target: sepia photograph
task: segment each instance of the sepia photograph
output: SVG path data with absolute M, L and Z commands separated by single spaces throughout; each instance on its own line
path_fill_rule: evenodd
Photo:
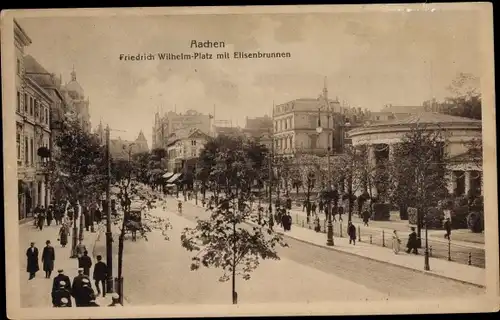
M 20 319 L 43 319 L 249 315 L 443 313 L 496 311 L 499 307 L 498 216 L 497 199 L 492 6 L 486 3 L 427 5 L 308 6 L 18 10 L 2 11 L 2 62 L 5 226 L 8 315 Z

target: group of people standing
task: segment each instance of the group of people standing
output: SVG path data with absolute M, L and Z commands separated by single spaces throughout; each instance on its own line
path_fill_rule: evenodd
M 62 224 L 64 215 L 64 210 L 58 207 L 51 204 L 45 209 L 43 205 L 39 205 L 33 210 L 34 216 L 34 226 L 38 228 L 39 230 L 43 230 L 46 221 L 48 227 L 50 226 L 54 220 L 56 225 Z

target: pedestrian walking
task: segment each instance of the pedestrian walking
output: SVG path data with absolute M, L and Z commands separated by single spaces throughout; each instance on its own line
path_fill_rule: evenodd
M 26 254 L 27 258 L 27 271 L 29 274 L 29 280 L 35 278 L 36 272 L 39 271 L 38 255 L 39 255 L 38 249 L 35 247 L 35 243 L 31 241 L 30 246 L 27 250 Z
M 368 210 L 364 210 L 366 211 L 363 211 L 363 218 L 364 226 L 369 226 L 369 222 L 370 214 Z
M 451 232 L 451 222 L 449 217 L 447 217 L 444 223 L 444 227 L 446 234 L 445 232 L 444 238 L 450 240 Z
M 318 215 L 316 213 L 314 222 L 315 226 L 314 229 L 316 232 L 320 232 L 321 230 L 320 220 Z
M 90 281 L 88 277 L 84 275 L 83 271 L 83 267 L 78 269 L 78 274 L 73 280 L 72 288 L 71 290 L 71 294 L 75 300 L 75 303 L 77 307 L 83 306 L 85 298 L 84 295 L 85 295 L 85 291 L 83 290 L 84 286 L 84 283 L 90 283 Z
M 338 207 L 338 212 L 337 212 L 339 217 L 339 221 L 343 221 L 342 216 L 342 215 L 344 212 L 344 208 L 342 207 Z
M 292 221 L 293 223 L 292 218 L 292 217 L 289 211 L 287 214 L 287 225 L 288 231 L 291 231 Z
M 66 289 L 70 290 L 71 288 L 71 283 L 70 278 L 66 275 L 64 274 L 64 270 L 62 269 L 58 269 L 58 275 L 54 278 L 53 283 L 52 289 L 53 291 L 57 290 L 60 286 L 61 283 L 64 282 L 64 285 Z
M 52 291 L 51 295 L 52 297 L 52 303 L 54 307 L 72 307 L 71 298 L 71 293 L 67 287 L 67 283 L 65 281 L 61 281 L 56 289 Z
M 45 246 L 42 253 L 42 257 L 43 269 L 45 272 L 45 278 L 50 278 L 52 272 L 54 268 L 55 255 L 55 251 L 53 247 L 49 244 L 51 244 L 50 240 L 46 240 L 46 248 Z
M 313 214 L 316 214 L 317 205 L 315 201 L 314 201 L 311 206 L 311 210 Z
M 398 235 L 396 230 L 394 230 L 393 233 L 392 240 L 393 252 L 396 254 L 398 254 L 400 250 L 401 240 Z
M 92 261 L 90 257 L 88 255 L 88 251 L 84 250 L 83 254 L 78 260 L 79 264 L 79 268 L 83 268 L 83 271 L 84 275 L 89 276 L 90 272 L 90 269 L 92 265 Z
M 63 248 L 65 247 L 68 241 L 68 229 L 65 225 L 61 225 L 59 232 L 59 235 L 58 240 L 60 244 Z
M 96 257 L 98 262 L 95 264 L 93 272 L 93 278 L 95 282 L 95 286 L 97 290 L 97 294 L 100 295 L 101 291 L 100 287 L 102 287 L 102 294 L 104 298 L 106 294 L 106 282 L 108 269 L 107 271 L 107 265 L 103 262 L 102 261 L 102 257 L 103 256 L 99 255 Z
M 40 231 L 44 229 L 43 228 L 45 221 L 45 212 L 42 207 L 39 207 L 38 209 L 38 213 L 37 217 L 38 221 L 38 227 Z
M 284 231 L 288 231 L 288 220 L 286 215 L 281 215 L 281 224 L 284 230 Z
M 356 239 L 356 228 L 353 224 L 352 222 L 348 222 L 348 225 L 347 232 L 349 236 L 349 244 L 353 243 L 353 245 L 355 245 Z
M 109 305 L 107 306 L 112 307 L 120 307 L 124 306 L 120 303 L 120 298 L 119 294 L 115 293 L 113 293 L 112 296 L 112 303 Z
M 46 211 L 46 215 L 47 225 L 50 226 L 54 217 L 53 207 L 50 204 Z
M 415 227 L 411 227 L 411 231 L 412 231 L 409 235 L 408 241 L 407 244 L 407 253 L 413 252 L 414 254 L 418 254 L 418 241 L 417 236 L 415 231 Z
M 79 240 L 77 247 L 76 245 L 76 250 L 77 256 L 78 258 L 82 257 L 85 251 L 87 251 L 86 248 L 86 247 L 82 242 L 82 240 Z

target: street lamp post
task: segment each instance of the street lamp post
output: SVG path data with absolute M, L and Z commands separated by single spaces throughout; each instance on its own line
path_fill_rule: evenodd
M 330 179 L 331 175 L 330 156 L 331 149 L 330 142 L 330 136 L 327 143 L 327 167 L 328 171 L 327 184 L 328 182 L 327 191 L 327 209 L 328 213 L 327 236 L 327 246 L 334 246 L 333 231 L 332 212 L 332 208 L 331 204 L 332 198 L 333 193 Z M 318 135 L 322 133 L 323 129 L 321 126 L 321 115 L 320 108 L 318 108 L 318 116 L 319 114 L 318 122 L 318 126 L 316 129 Z M 328 112 L 327 117 L 327 128 L 328 130 L 330 119 L 330 115 Z
M 106 130 L 106 148 L 107 170 L 107 177 L 106 200 L 107 213 L 106 218 L 106 261 L 108 270 L 107 271 L 107 278 L 106 289 L 107 293 L 113 293 L 113 269 L 112 264 L 113 260 L 112 249 L 112 245 L 111 218 L 111 201 L 110 197 L 111 181 L 111 167 L 110 144 L 110 129 L 108 124 Z
M 428 232 L 427 213 L 425 216 L 425 251 L 424 266 L 424 270 L 428 271 L 430 270 L 429 259 L 429 255 L 428 236 Z

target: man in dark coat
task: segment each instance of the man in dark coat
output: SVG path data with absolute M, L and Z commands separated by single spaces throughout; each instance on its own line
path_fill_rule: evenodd
M 356 228 L 353 224 L 352 222 L 348 222 L 348 227 L 347 232 L 349 236 L 349 244 L 353 243 L 355 246 L 356 238 Z
M 417 235 L 415 231 L 415 227 L 412 227 L 411 230 L 412 231 L 409 235 L 407 245 L 407 253 L 409 253 L 413 251 L 414 254 L 418 254 L 418 249 L 417 251 L 418 246 L 418 242 Z
M 83 273 L 83 268 L 79 268 L 78 270 L 78 274 L 73 280 L 72 288 L 71 290 L 71 294 L 75 299 L 75 303 L 77 307 L 82 306 L 83 306 L 85 298 L 84 295 L 85 293 L 83 289 L 84 287 L 84 283 L 90 283 L 90 282 L 89 278 L 85 275 Z
M 63 269 L 59 269 L 58 271 L 58 275 L 54 278 L 53 283 L 52 290 L 54 291 L 61 287 L 60 286 L 60 285 L 63 281 L 65 285 L 64 287 L 68 290 L 72 289 L 71 288 L 71 283 L 70 279 L 66 274 L 65 276 L 64 271 Z
M 61 281 L 58 288 L 52 292 L 52 302 L 54 307 L 72 307 L 71 298 L 71 294 L 69 290 L 67 288 L 67 284 L 69 284 L 64 281 Z
M 102 285 L 102 293 L 104 298 L 106 294 L 106 289 L 105 284 L 106 286 L 107 272 L 108 274 L 107 265 L 103 262 L 102 261 L 102 257 L 103 256 L 99 255 L 96 257 L 98 262 L 95 264 L 93 274 L 93 278 L 95 282 L 95 286 L 97 289 L 98 295 L 101 295 L 100 284 Z
M 450 218 L 446 218 L 445 222 L 444 223 L 444 228 L 446 232 L 443 238 L 450 239 L 451 233 L 451 225 Z
M 35 242 L 31 242 L 30 246 L 27 250 L 26 254 L 27 258 L 27 271 L 30 275 L 29 276 L 29 280 L 33 279 L 34 278 L 36 273 L 39 269 L 38 256 L 38 250 L 35 246 Z
M 50 241 L 48 239 L 46 242 L 46 247 L 44 247 L 42 254 L 43 269 L 45 272 L 45 278 L 50 278 L 52 272 L 54 268 L 55 252 L 54 248 L 50 245 Z
M 83 256 L 80 257 L 78 263 L 79 261 L 79 268 L 83 268 L 83 273 L 88 277 L 90 274 L 90 269 L 92 265 L 92 261 L 90 257 L 88 255 L 88 251 L 85 250 L 83 253 Z
M 38 213 L 37 217 L 38 227 L 40 230 L 43 230 L 43 227 L 45 222 L 45 218 L 46 214 L 44 209 L 42 208 L 44 207 L 38 207 Z
M 46 213 L 47 225 L 50 226 L 54 217 L 54 214 L 52 205 L 49 205 L 49 206 L 46 211 Z

